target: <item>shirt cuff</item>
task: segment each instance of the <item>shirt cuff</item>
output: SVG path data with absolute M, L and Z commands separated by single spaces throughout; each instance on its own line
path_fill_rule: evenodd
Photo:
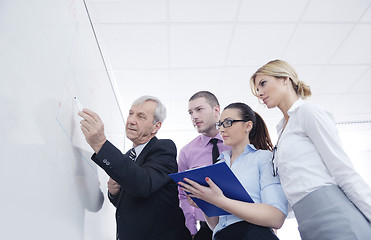
M 108 196 L 110 199 L 114 199 L 118 196 L 116 195 L 112 195 L 109 191 L 108 193 Z

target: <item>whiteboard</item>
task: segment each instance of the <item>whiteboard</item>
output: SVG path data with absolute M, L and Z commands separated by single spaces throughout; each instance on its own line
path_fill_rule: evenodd
M 123 146 L 124 136 L 116 133 L 124 129 L 124 124 L 105 64 L 102 57 L 89 21 L 88 13 L 82 0 L 0 0 L 0 128 L 1 136 L 0 148 L 2 156 L 0 162 L 0 239 L 60 239 L 79 240 L 84 239 L 84 216 L 86 211 L 97 212 L 102 208 L 103 196 L 98 178 L 96 166 L 90 159 L 92 152 L 80 130 L 78 110 L 72 98 L 77 95 L 84 106 L 92 109 L 100 115 L 105 124 L 106 135 L 118 146 Z

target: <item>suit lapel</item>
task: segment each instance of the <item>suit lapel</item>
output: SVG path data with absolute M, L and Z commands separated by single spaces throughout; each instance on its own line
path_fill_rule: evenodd
M 158 141 L 157 137 L 153 137 L 143 149 L 142 151 L 137 158 L 135 162 L 137 164 L 140 166 L 141 166 L 144 164 L 146 157 L 154 143 Z M 121 189 L 118 200 L 117 205 L 117 209 L 119 206 L 121 201 L 122 195 L 123 195 L 125 190 Z M 128 158 L 130 150 L 125 154 Z
M 156 142 L 158 141 L 157 137 L 153 137 L 147 144 L 139 155 L 136 160 L 136 163 L 140 166 L 142 166 L 144 163 L 151 148 L 155 143 Z

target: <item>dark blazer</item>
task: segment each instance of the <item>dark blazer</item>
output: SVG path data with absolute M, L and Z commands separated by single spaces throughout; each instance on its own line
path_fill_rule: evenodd
M 123 154 L 107 140 L 97 155 L 93 153 L 92 160 L 108 173 L 107 174 L 121 186 L 121 192 L 116 196 L 110 197 L 111 202 L 116 206 L 117 238 L 121 240 L 187 240 L 191 239 L 191 235 L 185 225 L 185 221 L 183 213 L 179 206 L 178 193 L 177 184 L 171 180 L 168 174 L 178 172 L 176 157 L 177 152 L 175 144 L 170 140 L 160 140 L 154 137 L 148 142 L 134 163 L 127 154 Z

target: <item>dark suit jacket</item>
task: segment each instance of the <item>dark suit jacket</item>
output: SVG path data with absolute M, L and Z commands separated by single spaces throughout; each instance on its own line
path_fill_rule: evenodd
M 160 140 L 154 137 L 148 142 L 134 163 L 127 154 L 123 154 L 107 140 L 97 155 L 93 153 L 92 160 L 105 170 L 109 176 L 121 185 L 121 189 L 120 194 L 109 199 L 116 207 L 116 218 L 118 239 L 123 240 L 187 240 L 191 239 L 190 233 L 185 226 L 185 221 L 183 213 L 179 206 L 178 193 L 177 184 L 171 180 L 168 174 L 177 172 L 176 152 L 176 147 L 172 140 Z

